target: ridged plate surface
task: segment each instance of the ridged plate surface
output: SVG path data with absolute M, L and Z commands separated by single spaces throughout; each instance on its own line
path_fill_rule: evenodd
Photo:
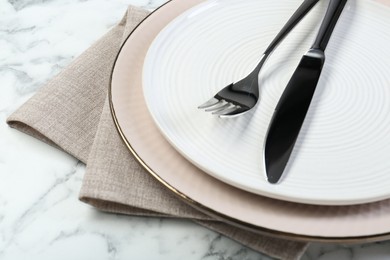
M 264 138 L 274 109 L 283 90 L 302 56 L 311 45 L 329 1 L 321 1 L 274 52 L 260 73 L 260 101 L 252 111 L 240 117 L 229 119 L 221 119 L 196 108 L 225 86 L 245 76 L 257 63 L 264 50 L 301 2 L 300 0 L 209 0 L 187 11 L 170 23 L 158 34 L 147 54 L 143 71 L 143 89 L 148 108 L 157 126 L 170 143 L 185 157 L 201 169 L 216 178 L 241 189 L 273 198 L 303 203 L 333 205 L 356 204 L 381 200 L 390 196 L 390 70 L 390 9 L 387 1 L 360 0 L 349 0 L 336 27 L 326 51 L 326 62 L 312 103 L 283 178 L 279 184 L 271 185 L 266 181 L 263 157 Z
M 125 143 L 131 152 L 140 163 L 157 181 L 155 188 L 169 189 L 189 204 L 205 212 L 229 223 L 252 231 L 290 239 L 310 241 L 355 242 L 363 242 L 380 240 L 390 238 L 390 200 L 383 200 L 375 203 L 345 206 L 320 206 L 295 203 L 272 199 L 239 189 L 218 180 L 200 170 L 178 153 L 166 140 L 156 126 L 148 111 L 143 97 L 142 82 L 142 70 L 146 53 L 152 41 L 165 25 L 180 14 L 189 8 L 205 0 L 173 0 L 156 11 L 134 30 L 123 46 L 117 59 L 114 67 L 110 92 L 110 103 L 114 121 L 117 128 Z

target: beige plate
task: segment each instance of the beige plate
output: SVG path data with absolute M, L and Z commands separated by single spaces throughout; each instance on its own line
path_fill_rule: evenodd
M 147 171 L 164 185 L 193 206 L 209 214 L 232 224 L 257 232 L 291 239 L 309 241 L 350 242 L 361 242 L 382 240 L 390 237 L 390 199 L 370 204 L 347 206 L 319 206 L 281 201 L 252 194 L 228 185 L 209 176 L 197 168 L 181 156 L 163 137 L 155 125 L 148 111 L 144 100 L 142 88 L 142 71 L 145 55 L 152 41 L 162 28 L 181 13 L 204 0 L 172 0 L 157 10 L 140 24 L 133 32 L 122 47 L 113 70 L 110 94 L 111 108 L 116 125 L 121 136 L 130 150 Z

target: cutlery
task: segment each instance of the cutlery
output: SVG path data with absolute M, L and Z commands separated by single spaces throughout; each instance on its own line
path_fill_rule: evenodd
M 264 151 L 265 167 L 268 180 L 271 183 L 277 183 L 280 179 L 286 166 L 294 146 L 309 107 L 319 79 L 325 59 L 325 49 L 328 43 L 334 28 L 342 12 L 347 0 L 330 0 L 329 5 L 314 43 L 308 51 L 302 58 L 298 66 L 293 74 L 276 107 L 267 133 Z
M 256 104 L 259 98 L 258 76 L 261 68 L 269 56 L 278 45 L 314 6 L 320 0 L 305 0 L 299 7 L 270 44 L 263 54 L 260 61 L 253 71 L 244 78 L 237 82 L 229 85 L 219 91 L 216 95 L 206 102 L 198 107 L 200 109 L 205 109 L 206 112 L 210 112 L 221 117 L 230 117 L 242 114 L 253 108 Z

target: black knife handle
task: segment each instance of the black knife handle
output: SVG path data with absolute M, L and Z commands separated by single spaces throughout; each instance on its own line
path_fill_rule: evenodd
M 267 48 L 264 53 L 266 55 L 271 53 L 275 48 L 288 34 L 302 19 L 315 5 L 319 0 L 305 0 L 294 13 L 281 30 Z
M 343 9 L 347 1 L 348 0 L 330 0 L 329 5 L 322 23 L 317 36 L 313 45 L 312 44 L 312 49 L 318 49 L 324 51 L 328 43 L 334 28 Z

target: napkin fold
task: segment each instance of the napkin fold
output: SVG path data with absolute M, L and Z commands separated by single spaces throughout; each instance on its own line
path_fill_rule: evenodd
M 36 94 L 9 117 L 7 121 L 10 126 L 31 135 L 72 155 L 87 165 L 80 195 L 80 200 L 93 206 L 103 211 L 131 215 L 161 217 L 186 218 L 195 221 L 201 225 L 218 232 L 255 250 L 280 259 L 299 259 L 306 248 L 306 243 L 286 240 L 257 234 L 235 227 L 202 213 L 183 202 L 156 180 L 142 168 L 128 150 L 116 130 L 110 111 L 107 93 L 110 82 L 110 76 L 113 65 L 121 45 L 136 26 L 140 22 L 150 13 L 145 10 L 130 6 L 123 20 L 94 44 L 58 75 L 38 90 Z

